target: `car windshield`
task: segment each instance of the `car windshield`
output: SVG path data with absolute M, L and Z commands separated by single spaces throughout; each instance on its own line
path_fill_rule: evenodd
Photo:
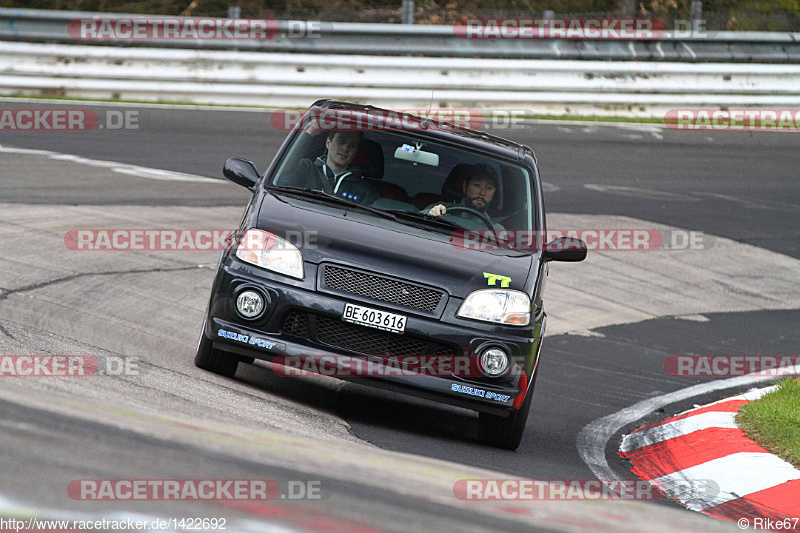
M 320 191 L 350 202 L 395 214 L 396 221 L 428 227 L 433 231 L 448 227 L 483 230 L 511 229 L 525 231 L 538 229 L 531 172 L 523 166 L 477 152 L 434 141 L 405 130 L 319 131 L 306 129 L 297 135 L 286 156 L 268 184 L 269 188 L 291 187 L 292 194 L 301 194 L 304 189 Z M 318 201 L 325 196 L 315 192 L 314 198 Z

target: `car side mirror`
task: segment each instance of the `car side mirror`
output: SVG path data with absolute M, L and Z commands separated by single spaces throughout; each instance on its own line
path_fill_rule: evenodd
M 561 236 L 545 245 L 543 252 L 543 257 L 544 261 L 551 261 L 578 262 L 584 260 L 587 254 L 587 245 L 583 240 L 572 237 Z
M 250 161 L 238 158 L 229 158 L 225 163 L 223 170 L 223 175 L 229 180 L 250 190 L 254 190 L 260 178 L 258 171 L 254 163 Z

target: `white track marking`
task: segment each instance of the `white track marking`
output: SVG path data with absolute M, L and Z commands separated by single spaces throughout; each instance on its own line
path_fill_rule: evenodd
M 767 210 L 782 210 L 794 212 L 800 211 L 800 207 L 794 204 L 781 202 L 755 202 L 751 200 L 739 198 L 732 196 L 718 193 L 698 192 L 692 192 L 693 195 L 710 197 L 737 203 L 743 205 L 748 208 Z
M 625 435 L 619 451 L 626 452 L 682 435 L 713 427 L 730 428 L 737 428 L 734 412 L 718 412 L 710 411 L 671 422 L 653 428 Z M 764 395 L 775 390 L 778 386 L 772 386 L 754 390 L 702 406 L 696 406 L 696 408 L 713 406 L 739 400 L 752 401 L 759 399 Z M 679 414 L 680 415 L 690 413 L 693 409 Z
M 705 316 L 701 314 L 695 314 L 691 315 L 679 315 L 675 316 L 675 318 L 688 321 L 701 322 L 710 322 L 710 319 Z
M 216 179 L 189 174 L 116 162 L 91 159 L 71 154 L 66 154 L 44 150 L 18 148 L 0 145 L 0 153 L 7 153 L 42 156 L 55 160 L 65 161 L 94 167 L 105 168 L 117 173 L 162 181 L 197 182 L 204 183 L 221 184 L 228 183 L 224 180 Z
M 661 133 L 666 127 L 666 125 L 662 123 L 638 123 L 632 122 L 624 123 L 619 123 L 620 129 L 627 129 L 647 133 Z
M 677 420 L 652 428 L 627 435 L 624 438 L 620 450 L 625 452 L 698 431 L 715 427 L 733 429 L 738 428 L 734 422 L 736 412 L 715 412 L 711 411 L 683 419 Z
M 689 196 L 663 191 L 623 186 L 596 184 L 584 184 L 584 188 L 598 192 L 603 192 L 622 195 L 662 200 L 674 200 L 696 202 L 700 201 L 700 199 Z
M 610 415 L 596 420 L 586 425 L 578 434 L 576 443 L 580 456 L 598 479 L 620 479 L 618 475 L 611 469 L 607 461 L 605 451 L 606 446 L 611 437 L 624 427 L 637 421 L 653 411 L 679 401 L 721 390 L 746 387 L 773 380 L 773 376 L 755 375 L 748 375 L 698 384 L 687 388 L 644 400 Z M 786 370 L 796 374 L 800 374 L 800 364 Z
M 773 391 L 778 388 L 776 384 L 775 386 L 766 387 L 749 391 L 745 393 L 708 404 L 707 406 L 712 406 L 731 401 L 741 400 L 750 401 L 756 400 L 768 393 Z M 797 367 L 786 367 L 792 370 L 793 368 L 795 372 L 798 372 Z
M 699 511 L 793 480 L 800 479 L 800 472 L 787 462 L 769 453 L 751 452 L 740 452 L 716 459 L 652 480 L 653 485 L 659 487 L 671 496 L 676 498 L 692 510 Z M 708 481 L 718 486 L 718 492 L 712 491 L 705 497 L 697 497 L 694 493 L 697 487 L 695 481 Z

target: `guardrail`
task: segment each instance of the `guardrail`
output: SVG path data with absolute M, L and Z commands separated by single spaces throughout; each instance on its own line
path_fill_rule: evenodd
M 272 53 L 56 45 L 0 41 L 0 93 L 64 95 L 82 97 L 303 108 L 316 99 L 326 97 L 396 108 L 437 108 L 524 109 L 535 113 L 663 117 L 664 111 L 678 107 L 702 108 L 743 107 L 800 108 L 800 65 L 776 64 L 700 64 L 660 62 L 515 60 Z
M 653 40 L 474 40 L 458 38 L 452 26 L 343 23 L 321 23 L 313 36 L 291 37 L 291 28 L 299 21 L 279 21 L 280 34 L 273 39 L 251 40 L 182 40 L 153 42 L 133 41 L 113 41 L 114 45 L 124 45 L 191 48 L 213 50 L 231 49 L 257 51 L 307 53 L 434 56 L 445 57 L 556 59 L 703 62 L 735 62 L 800 63 L 800 33 L 730 32 L 716 32 L 707 34 L 667 32 L 664 37 Z M 67 31 L 68 21 L 80 18 L 109 17 L 142 18 L 137 15 L 0 8 L 0 39 L 56 43 L 79 43 Z

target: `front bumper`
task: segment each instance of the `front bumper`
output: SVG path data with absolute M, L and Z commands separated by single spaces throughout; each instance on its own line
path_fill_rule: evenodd
M 305 280 L 294 280 L 253 267 L 229 256 L 218 271 L 214 284 L 205 331 L 215 348 L 237 355 L 275 362 L 295 368 L 326 368 L 325 374 L 374 387 L 396 391 L 474 410 L 504 415 L 521 405 L 538 365 L 539 348 L 546 318 L 542 312 L 535 322 L 525 328 L 497 326 L 454 318 L 462 299 L 449 296 L 440 318 L 354 296 L 350 297 L 317 291 L 317 265 L 307 263 Z M 501 346 L 511 355 L 511 368 L 503 377 L 491 378 L 476 373 L 418 372 L 404 368 L 400 372 L 391 357 L 399 354 L 384 352 L 396 345 L 395 341 L 410 342 L 402 348 L 418 347 L 414 355 L 426 358 L 457 357 L 472 369 L 478 368 L 475 353 L 488 345 Z M 407 315 L 404 335 L 343 323 L 341 317 L 347 302 Z M 266 300 L 265 313 L 253 320 L 245 320 L 235 312 L 236 296 L 244 289 L 255 289 L 263 294 Z M 345 328 L 345 334 L 365 335 L 366 340 L 355 350 L 320 334 L 320 323 Z M 308 330 L 292 330 L 286 326 L 287 316 L 309 316 Z M 313 365 L 303 365 L 302 360 L 314 361 Z

